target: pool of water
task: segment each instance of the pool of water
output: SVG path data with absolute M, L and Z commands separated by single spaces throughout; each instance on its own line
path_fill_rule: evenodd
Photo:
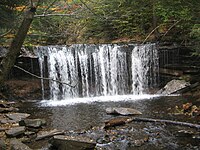
M 128 95 L 130 96 L 99 97 L 97 98 L 73 99 L 69 100 L 53 101 L 45 101 L 25 102 L 21 103 L 19 107 L 22 112 L 30 113 L 32 118 L 45 118 L 47 121 L 47 128 L 53 128 L 60 129 L 68 131 L 89 130 L 92 135 L 99 135 L 97 139 L 106 134 L 108 134 L 106 130 L 101 132 L 97 130 L 92 130 L 93 127 L 102 127 L 105 121 L 110 119 L 116 117 L 116 116 L 106 114 L 105 109 L 108 107 L 127 107 L 137 109 L 143 113 L 139 117 L 151 118 L 160 119 L 165 119 L 188 122 L 193 123 L 200 124 L 200 118 L 195 117 L 187 116 L 183 114 L 179 115 L 174 114 L 176 105 L 177 106 L 181 107 L 184 103 L 193 101 L 193 99 L 188 97 L 174 96 L 139 96 L 137 97 Z M 122 126 L 117 129 L 111 129 L 119 135 L 119 138 L 115 144 L 108 145 L 104 145 L 106 150 L 110 148 L 111 149 L 123 149 L 124 144 L 126 149 L 135 149 L 126 143 L 132 141 L 135 139 L 141 139 L 148 135 L 150 142 L 141 147 L 137 147 L 136 149 L 143 149 L 147 148 L 150 146 L 154 149 L 196 149 L 200 148 L 200 138 L 194 138 L 194 136 L 199 136 L 199 131 L 190 128 L 178 126 L 166 125 L 157 123 L 133 122 L 132 123 Z M 179 131 L 184 130 L 192 132 L 192 134 L 183 134 Z

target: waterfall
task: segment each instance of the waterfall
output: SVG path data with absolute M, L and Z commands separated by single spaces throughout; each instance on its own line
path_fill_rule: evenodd
M 47 67 L 44 66 L 47 65 L 48 71 L 48 78 L 53 79 L 49 81 L 50 93 L 50 99 L 54 100 L 72 98 L 82 97 L 105 96 L 118 95 L 133 94 L 137 95 L 147 93 L 149 88 L 156 85 L 158 80 L 158 53 L 155 44 L 136 45 L 132 44 L 126 45 L 109 44 L 93 45 L 76 44 L 69 46 L 40 46 L 35 49 L 39 58 L 41 72 L 41 76 L 44 76 L 43 69 Z M 74 88 L 66 84 L 76 85 Z M 44 58 L 47 57 L 47 63 L 45 64 Z M 45 87 L 42 85 L 43 89 Z M 43 84 L 43 80 L 41 83 Z

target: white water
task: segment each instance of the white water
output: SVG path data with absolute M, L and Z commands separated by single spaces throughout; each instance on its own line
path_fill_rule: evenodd
M 59 106 L 74 105 L 80 103 L 85 103 L 89 104 L 95 102 L 111 102 L 128 101 L 134 101 L 143 100 L 152 99 L 156 97 L 158 97 L 161 95 L 149 95 L 143 94 L 145 95 L 122 95 L 106 96 L 95 97 L 85 98 L 76 98 L 64 100 L 54 101 L 56 100 L 45 100 L 41 101 L 41 105 L 44 106 L 48 106 L 52 107 Z
M 47 56 L 48 77 L 59 81 L 63 83 L 69 83 L 73 85 L 78 84 L 75 88 L 69 86 L 55 81 L 49 81 L 50 93 L 50 100 L 61 100 L 68 99 L 69 102 L 73 97 L 74 101 L 79 101 L 79 97 L 88 98 L 86 97 L 106 96 L 123 95 L 140 95 L 140 96 L 147 93 L 149 88 L 156 85 L 158 80 L 158 76 L 157 72 L 158 68 L 158 56 L 157 49 L 155 44 L 137 45 L 111 45 L 107 44 L 99 45 L 83 45 L 79 45 L 65 46 L 53 46 L 37 47 L 37 51 L 39 58 L 41 69 L 41 76 L 43 76 L 42 69 L 46 68 L 45 67 L 44 60 L 44 56 Z

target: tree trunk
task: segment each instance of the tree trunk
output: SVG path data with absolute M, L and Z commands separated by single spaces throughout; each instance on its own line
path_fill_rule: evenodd
M 2 85 L 7 78 L 8 75 L 12 67 L 14 66 L 16 59 L 18 56 L 20 52 L 22 46 L 26 37 L 28 31 L 33 20 L 36 9 L 36 7 L 32 5 L 29 9 L 25 12 L 23 22 L 22 20 L 21 26 L 20 26 L 16 35 L 11 43 L 10 47 L 9 47 L 7 55 L 5 56 L 1 62 L 0 67 L 0 86 Z
M 153 4 L 152 8 L 153 6 L 152 10 L 153 8 L 153 13 L 152 20 L 153 24 L 151 25 L 153 25 L 153 29 L 155 29 L 154 34 L 155 40 L 158 40 L 159 36 L 159 34 L 157 26 L 157 22 L 156 9 L 155 11 L 156 7 L 156 0 L 152 0 L 152 6 Z

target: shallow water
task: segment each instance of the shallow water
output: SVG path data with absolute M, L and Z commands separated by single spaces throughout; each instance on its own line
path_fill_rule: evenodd
M 70 130 L 84 130 L 91 129 L 95 126 L 103 126 L 105 120 L 108 120 L 116 116 L 108 115 L 106 114 L 105 109 L 108 107 L 127 107 L 136 109 L 144 113 L 138 117 L 142 117 L 160 119 L 167 119 L 171 120 L 182 121 L 199 124 L 200 122 L 200 118 L 196 118 L 189 116 L 183 115 L 174 115 L 175 106 L 181 106 L 188 101 L 191 102 L 193 100 L 188 97 L 174 96 L 158 97 L 160 96 L 137 98 L 126 97 L 121 97 L 115 97 L 109 98 L 103 97 L 91 100 L 88 102 L 79 99 L 79 103 L 69 103 L 65 101 L 61 101 L 56 104 L 51 102 L 52 103 L 47 103 L 47 101 L 25 102 L 20 105 L 21 111 L 31 113 L 33 118 L 43 118 L 47 119 L 47 128 L 53 128 L 65 130 L 69 131 Z M 129 146 L 125 143 L 129 142 L 134 139 L 140 139 L 147 135 L 150 138 L 148 143 L 141 147 L 137 147 L 136 149 L 146 149 L 149 145 L 154 149 L 196 149 L 200 148 L 200 138 L 193 138 L 194 135 L 198 135 L 199 137 L 199 132 L 194 129 L 178 126 L 167 125 L 156 123 L 133 122 L 125 126 L 119 127 L 119 129 L 113 129 L 114 131 L 117 130 L 116 132 L 123 132 L 118 134 L 122 136 L 111 146 L 109 145 L 104 145 L 104 149 L 135 149 L 134 147 Z M 181 130 L 185 130 L 193 132 L 194 134 L 182 134 L 178 132 Z M 117 98 L 113 101 L 109 101 L 113 98 Z M 97 131 L 91 131 L 97 135 Z M 102 136 L 106 133 L 101 133 Z

